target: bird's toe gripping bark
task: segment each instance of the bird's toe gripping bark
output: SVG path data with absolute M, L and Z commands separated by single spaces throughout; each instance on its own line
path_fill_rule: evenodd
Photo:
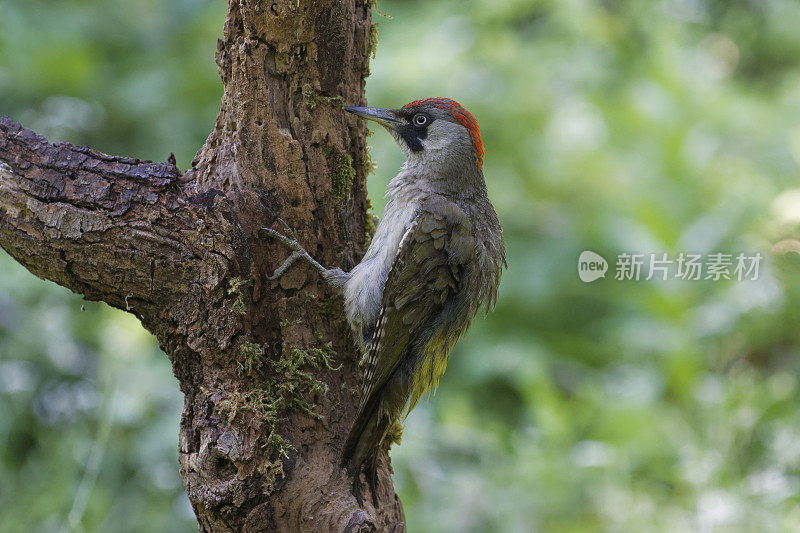
M 278 279 L 289 267 L 299 259 L 304 259 L 314 268 L 324 275 L 328 270 L 311 257 L 311 256 L 296 239 L 287 236 L 270 228 L 260 228 L 266 234 L 284 244 L 292 250 L 291 255 L 274 271 L 272 275 L 266 277 L 271 281 Z

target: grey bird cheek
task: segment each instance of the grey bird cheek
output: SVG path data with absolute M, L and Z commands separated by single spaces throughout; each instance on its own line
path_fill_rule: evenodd
M 421 141 L 425 151 L 436 152 L 442 152 L 446 151 L 451 143 L 450 139 L 439 137 L 429 135 L 427 138 Z
M 441 158 L 445 158 L 459 155 L 458 145 L 464 142 L 463 127 L 452 122 L 441 120 L 437 120 L 430 125 L 426 135 L 422 142 L 424 149 L 428 153 L 430 157 Z M 471 139 L 467 139 L 466 143 L 471 144 Z

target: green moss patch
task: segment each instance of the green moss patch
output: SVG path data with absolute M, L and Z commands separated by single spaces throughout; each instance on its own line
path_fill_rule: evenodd
M 356 175 L 356 171 L 353 162 L 353 158 L 348 154 L 339 152 L 338 149 L 332 146 L 325 147 L 324 153 L 328 161 L 332 188 L 332 194 L 336 200 L 349 200 L 351 188 Z
M 235 314 L 244 315 L 247 311 L 247 303 L 245 297 L 244 289 L 252 283 L 252 280 L 245 280 L 239 277 L 233 277 L 229 282 L 228 295 L 236 296 L 231 309 Z
M 241 375 L 251 375 L 260 368 L 265 354 L 264 348 L 261 345 L 245 340 L 240 347 L 240 358 L 238 364 L 238 368 Z
M 310 87 L 306 86 L 303 90 L 303 94 L 307 108 L 311 111 L 321 103 L 330 104 L 340 108 L 344 105 L 344 101 L 343 97 L 337 95 L 332 97 L 321 95 L 315 91 Z
M 306 350 L 296 347 L 286 348 L 279 359 L 268 361 L 275 375 L 275 379 L 247 392 L 234 392 L 219 403 L 220 411 L 225 414 L 230 422 L 243 412 L 257 413 L 268 427 L 269 434 L 266 440 L 266 460 L 258 470 L 265 478 L 263 489 L 268 494 L 274 490 L 277 476 L 284 476 L 281 457 L 287 458 L 294 448 L 289 441 L 278 433 L 277 428 L 282 419 L 281 414 L 292 411 L 299 411 L 319 421 L 323 416 L 316 411 L 317 406 L 312 399 L 316 395 L 326 395 L 328 391 L 327 385 L 313 376 L 309 370 L 324 368 L 338 372 L 342 365 L 335 366 L 336 351 L 330 342 Z M 245 340 L 240 347 L 239 371 L 251 375 L 259 369 L 264 361 L 264 346 Z

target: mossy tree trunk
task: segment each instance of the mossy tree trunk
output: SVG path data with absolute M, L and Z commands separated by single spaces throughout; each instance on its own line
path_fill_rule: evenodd
M 358 379 L 357 354 L 343 318 L 341 303 L 305 264 L 296 264 L 276 283 L 265 278 L 290 252 L 258 234 L 262 226 L 283 230 L 282 219 L 322 264 L 351 268 L 363 252 L 367 220 L 365 178 L 367 163 L 364 126 L 340 110 L 341 104 L 363 105 L 371 35 L 370 0 L 279 1 L 231 0 L 216 57 L 225 90 L 215 128 L 184 175 L 172 163 L 154 163 L 106 155 L 87 148 L 49 142 L 4 116 L 0 122 L 0 245 L 34 274 L 137 315 L 170 357 L 186 401 L 179 433 L 180 470 L 202 531 L 387 531 L 404 529 L 402 509 L 392 488 L 387 457 L 381 462 L 379 507 L 358 507 L 337 458 L 353 415 Z

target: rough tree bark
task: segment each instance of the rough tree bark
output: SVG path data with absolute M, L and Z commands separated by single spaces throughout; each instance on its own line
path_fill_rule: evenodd
M 352 268 L 364 249 L 367 224 L 365 170 L 368 165 L 364 126 L 340 110 L 341 104 L 364 105 L 364 84 L 372 42 L 370 0 L 230 0 L 223 35 L 216 56 L 224 90 L 216 126 L 184 175 L 173 165 L 112 156 L 64 143 L 52 144 L 4 116 L 0 121 L 0 245 L 34 274 L 136 315 L 169 355 L 186 400 L 179 433 L 180 470 L 201 531 L 403 531 L 403 511 L 391 485 L 388 456 L 381 461 L 379 507 L 358 507 L 337 458 L 353 415 L 358 379 L 357 354 L 342 316 L 341 303 L 305 264 L 297 264 L 277 283 L 265 279 L 290 251 L 258 235 L 263 225 L 283 229 L 279 216 L 323 264 Z

